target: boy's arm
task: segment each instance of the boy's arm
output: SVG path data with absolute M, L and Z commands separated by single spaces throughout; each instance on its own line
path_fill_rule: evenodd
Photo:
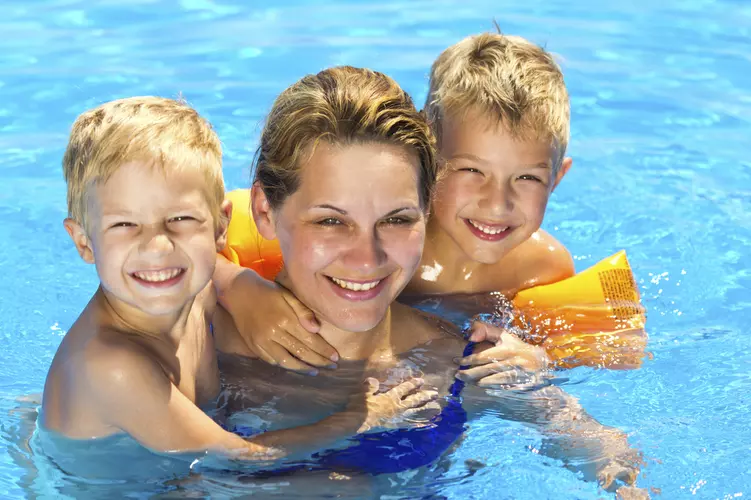
M 252 270 L 244 268 L 227 260 L 224 256 L 218 255 L 213 279 L 219 302 L 229 313 L 236 327 L 235 332 L 255 355 L 272 365 L 278 365 L 286 369 L 302 372 L 314 373 L 318 367 L 333 368 L 338 360 L 338 352 L 317 334 L 320 325 L 312 312 L 301 303 L 288 291 L 279 285 L 264 279 Z
M 533 389 L 516 390 L 513 386 L 509 389 L 487 389 L 487 396 L 463 399 L 469 412 L 472 405 L 494 409 L 503 419 L 525 423 L 539 430 L 544 437 L 540 452 L 545 455 L 563 461 L 567 467 L 582 474 L 585 480 L 596 481 L 605 489 L 611 491 L 619 490 L 625 485 L 634 485 L 643 463 L 641 453 L 630 446 L 624 433 L 618 429 L 601 424 L 584 410 L 576 398 L 549 382 L 543 386 L 532 384 Z
M 376 395 L 379 383 L 369 379 L 369 386 L 352 400 L 345 411 L 331 415 L 315 424 L 277 431 L 267 432 L 246 440 L 223 429 L 181 392 L 169 379 L 160 366 L 136 346 L 105 348 L 88 367 L 90 411 L 95 412 L 101 422 L 119 429 L 129 434 L 145 447 L 159 452 L 211 451 L 230 455 L 234 458 L 263 461 L 307 456 L 311 453 L 328 447 L 357 433 L 386 425 L 396 415 L 400 415 L 409 409 L 423 406 L 435 399 L 436 393 L 419 389 L 423 381 L 416 379 L 406 382 L 387 392 Z

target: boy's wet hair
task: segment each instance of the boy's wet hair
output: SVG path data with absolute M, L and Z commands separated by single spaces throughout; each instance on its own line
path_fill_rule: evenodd
M 448 115 L 462 119 L 471 111 L 503 126 L 511 135 L 522 139 L 549 140 L 555 144 L 557 153 L 553 167 L 556 174 L 563 159 L 569 136 L 570 108 L 568 95 L 561 70 L 550 53 L 521 37 L 504 35 L 500 33 L 484 33 L 466 38 L 442 52 L 431 68 L 430 87 L 425 106 L 425 111 L 440 142 L 441 120 Z
M 347 66 L 329 68 L 316 74 L 307 75 L 282 92 L 274 103 L 265 123 L 255 161 L 255 181 L 259 183 L 272 207 L 277 208 L 298 189 L 301 169 L 320 141 L 343 145 L 372 142 L 396 145 L 415 153 L 420 162 L 420 200 L 424 208 L 428 208 L 437 175 L 433 135 L 424 116 L 418 112 L 408 94 L 391 78 L 377 71 Z
M 124 164 L 135 161 L 144 162 L 169 173 L 190 170 L 198 171 L 205 176 L 205 195 L 217 225 L 220 219 L 220 206 L 224 199 L 224 185 L 222 173 L 221 144 L 211 125 L 186 103 L 180 100 L 146 96 L 127 98 L 108 102 L 81 114 L 73 124 L 63 162 L 63 172 L 67 187 L 68 215 L 87 228 L 87 199 L 92 187 L 105 182 Z

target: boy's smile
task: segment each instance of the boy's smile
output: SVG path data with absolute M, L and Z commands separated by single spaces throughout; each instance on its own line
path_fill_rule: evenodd
M 442 124 L 441 143 L 441 154 L 446 163 L 447 174 L 439 183 L 434 200 L 429 232 L 433 234 L 442 233 L 455 243 L 451 246 L 460 250 L 468 260 L 484 264 L 496 264 L 514 248 L 528 239 L 540 228 L 549 196 L 567 168 L 565 162 L 557 178 L 553 177 L 553 161 L 558 151 L 548 140 L 526 140 L 514 137 L 500 124 L 496 124 L 476 113 L 469 113 L 464 119 L 447 117 Z

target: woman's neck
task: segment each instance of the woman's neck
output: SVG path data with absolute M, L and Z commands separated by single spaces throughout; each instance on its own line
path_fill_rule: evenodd
M 321 318 L 321 327 L 319 333 L 323 339 L 336 349 L 341 360 L 376 360 L 380 358 L 389 358 L 393 355 L 391 338 L 392 328 L 392 314 L 390 306 L 383 319 L 371 330 L 360 332 L 352 332 L 341 329 Z
M 314 312 L 321 325 L 319 333 L 324 340 L 337 350 L 341 360 L 372 360 L 382 358 L 388 358 L 392 356 L 392 307 L 390 306 L 382 319 L 376 326 L 369 330 L 360 332 L 353 332 L 342 329 L 329 322 L 315 311 Z M 292 294 L 296 293 L 286 274 L 284 269 L 275 277 L 278 283 L 288 289 Z

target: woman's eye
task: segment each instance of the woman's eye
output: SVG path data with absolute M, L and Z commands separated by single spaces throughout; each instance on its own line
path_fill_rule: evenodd
M 411 224 L 414 222 L 412 219 L 404 217 L 389 217 L 383 221 L 385 224 L 394 226 Z
M 341 221 L 337 219 L 332 217 L 328 217 L 320 220 L 315 223 L 322 226 L 332 226 L 341 225 L 342 223 Z

